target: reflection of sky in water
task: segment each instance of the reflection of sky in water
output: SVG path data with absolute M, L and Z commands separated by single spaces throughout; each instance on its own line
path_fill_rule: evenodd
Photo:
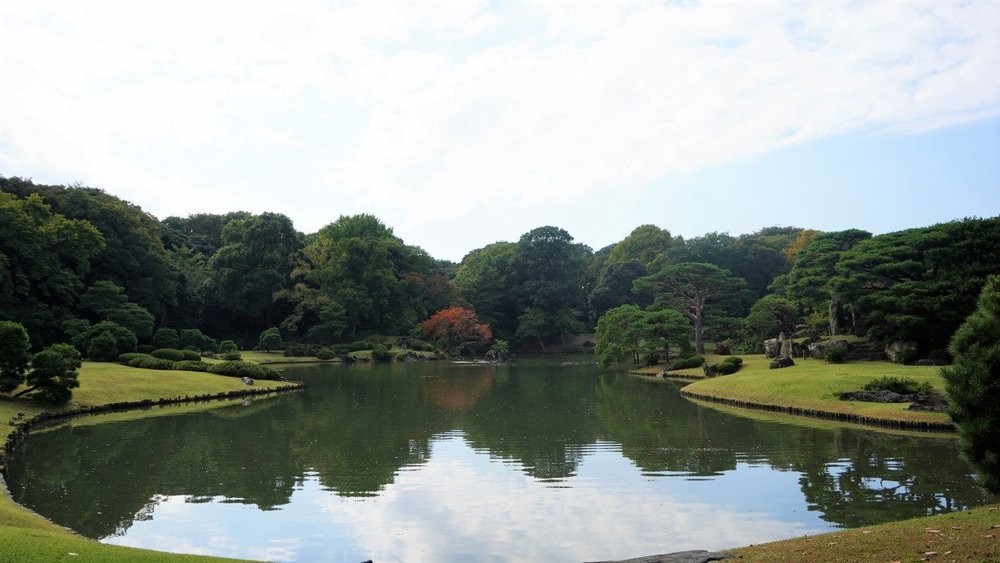
M 289 503 L 269 512 L 218 498 L 193 504 L 178 496 L 161 498 L 151 509 L 151 519 L 135 522 L 124 535 L 105 538 L 104 542 L 169 551 L 271 560 L 336 561 L 444 561 L 495 560 L 574 561 L 629 557 L 687 549 L 730 547 L 832 529 L 816 512 L 809 513 L 798 485 L 799 474 L 744 463 L 716 478 L 692 480 L 683 475 L 665 476 L 645 475 L 622 455 L 615 444 L 600 442 L 587 448 L 576 475 L 558 482 L 543 482 L 525 475 L 517 464 L 471 450 L 459 433 L 449 433 L 433 439 L 431 459 L 423 466 L 406 468 L 375 498 L 343 498 L 323 489 L 314 473 L 308 475 Z

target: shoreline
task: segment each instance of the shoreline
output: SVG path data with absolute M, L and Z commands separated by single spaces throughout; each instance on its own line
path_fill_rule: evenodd
M 726 405 L 751 410 L 759 410 L 850 423 L 877 428 L 886 428 L 935 432 L 943 432 L 956 433 L 957 430 L 953 422 L 910 421 L 857 414 L 841 413 L 816 409 L 810 409 L 788 405 L 779 405 L 740 400 L 696 393 L 681 389 L 680 394 L 685 398 Z

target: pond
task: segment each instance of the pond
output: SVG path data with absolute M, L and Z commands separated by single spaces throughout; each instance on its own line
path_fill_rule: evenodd
M 163 550 L 257 559 L 315 561 L 577 561 L 631 557 L 679 550 L 724 548 L 959 509 L 996 501 L 977 488 L 953 438 L 914 436 L 838 427 L 822 422 L 721 410 L 681 398 L 678 384 L 599 372 L 591 358 L 521 359 L 507 366 L 434 362 L 289 368 L 289 377 L 308 382 L 307 390 L 203 411 L 156 409 L 134 420 L 100 422 L 100 417 L 83 418 L 33 434 L 21 447 L 7 473 L 13 498 L 56 522 L 102 542 Z

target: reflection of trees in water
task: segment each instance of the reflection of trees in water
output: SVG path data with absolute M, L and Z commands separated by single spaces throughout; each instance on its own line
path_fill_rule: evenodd
M 289 502 L 293 490 L 313 471 L 323 486 L 342 496 L 373 496 L 393 482 L 399 469 L 428 461 L 433 435 L 462 429 L 470 446 L 518 463 L 527 475 L 542 480 L 563 480 L 574 475 L 588 448 L 600 439 L 620 443 L 622 453 L 645 473 L 674 472 L 697 476 L 715 476 L 735 469 L 738 463 L 763 464 L 781 470 L 798 472 L 807 504 L 832 523 L 848 526 L 966 507 L 989 500 L 965 477 L 955 441 L 904 437 L 862 431 L 815 429 L 732 416 L 682 399 L 673 385 L 611 375 L 595 376 L 592 366 L 473 366 L 450 370 L 444 365 L 422 363 L 347 367 L 309 377 L 310 391 L 213 411 L 86 426 L 66 426 L 30 437 L 9 469 L 14 497 L 56 521 L 95 538 L 126 531 L 134 520 L 149 516 L 164 496 L 180 495 L 197 502 L 220 497 L 269 510 Z

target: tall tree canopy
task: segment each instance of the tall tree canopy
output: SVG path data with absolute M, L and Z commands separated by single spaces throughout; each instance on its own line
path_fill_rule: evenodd
M 687 316 L 693 323 L 695 347 L 699 354 L 705 353 L 704 341 L 703 337 L 706 317 L 712 306 L 719 306 L 745 286 L 743 280 L 732 275 L 729 271 L 711 264 L 686 262 L 666 266 L 657 273 L 636 280 L 634 289 L 638 292 L 649 292 L 656 297 L 656 302 Z
M 1000 217 L 989 219 L 969 219 L 885 234 L 861 241 L 842 254 L 836 265 L 833 293 L 847 303 L 857 318 L 858 329 L 882 341 L 900 340 L 917 342 L 924 353 L 945 348 L 952 334 L 975 307 L 977 297 L 988 276 L 1000 270 Z
M 514 335 L 517 328 L 517 305 L 514 296 L 514 278 L 512 274 L 512 266 L 517 250 L 517 244 L 508 242 L 497 242 L 471 252 L 464 257 L 456 273 L 454 282 L 482 320 L 498 334 L 508 338 Z
M 209 280 L 209 302 L 206 308 L 206 324 L 217 332 L 255 334 L 275 324 L 285 313 L 279 303 L 273 303 L 273 294 L 289 286 L 292 267 L 291 254 L 302 247 L 302 236 L 295 230 L 288 216 L 272 213 L 262 214 L 228 222 L 222 230 L 222 247 L 213 255 L 209 264 L 211 272 Z
M 72 317 L 71 309 L 84 285 L 84 279 L 90 270 L 92 258 L 103 249 L 103 238 L 96 228 L 87 221 L 69 219 L 52 211 L 38 194 L 30 194 L 22 199 L 10 193 L 0 192 L 0 318 L 15 320 L 24 325 L 36 346 L 57 341 L 62 337 L 61 322 Z
M 993 493 L 1000 493 L 1000 276 L 990 276 L 980 295 L 977 308 L 964 322 L 951 339 L 949 349 L 955 360 L 953 366 L 943 370 L 951 403 L 950 414 L 959 426 L 963 452 L 982 472 L 984 485 Z
M 663 256 L 675 245 L 675 241 L 668 230 L 660 228 L 654 225 L 646 224 L 636 228 L 627 236 L 611 248 L 605 264 L 606 267 L 634 260 L 648 268 Z

